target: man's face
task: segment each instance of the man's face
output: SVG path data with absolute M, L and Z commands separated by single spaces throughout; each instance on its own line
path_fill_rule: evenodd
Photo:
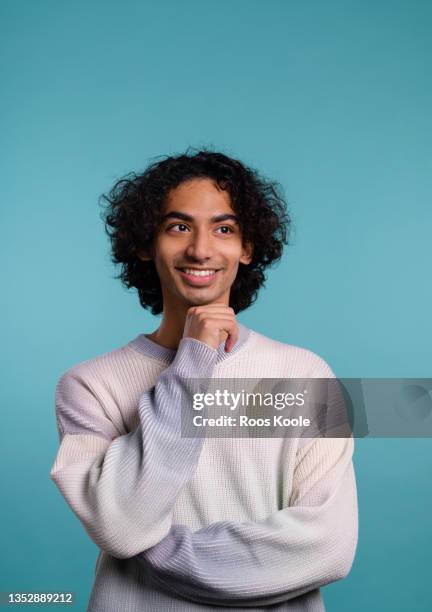
M 160 279 L 163 294 L 164 310 L 168 307 L 187 307 L 222 302 L 228 305 L 230 289 L 236 277 L 239 263 L 248 264 L 251 260 L 252 248 L 243 246 L 236 214 L 232 208 L 229 193 L 220 189 L 210 178 L 189 179 L 169 192 L 163 212 L 164 217 L 154 242 L 154 263 Z M 142 259 L 150 259 L 143 254 Z

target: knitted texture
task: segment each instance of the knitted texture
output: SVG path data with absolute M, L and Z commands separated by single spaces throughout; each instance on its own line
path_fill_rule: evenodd
M 95 544 L 100 548 L 88 612 L 136 612 L 144 610 L 214 610 L 233 609 L 315 611 L 325 610 L 319 587 L 347 576 L 356 551 L 358 526 L 356 485 L 352 461 L 353 438 L 181 438 L 179 400 L 189 378 L 329 378 L 335 376 L 325 361 L 311 351 L 272 340 L 239 324 L 240 338 L 231 352 L 225 354 L 222 343 L 216 350 L 194 339 L 182 339 L 177 351 L 159 346 L 142 334 L 121 348 L 71 367 L 58 381 L 55 399 L 60 446 L 51 471 L 51 477 Z

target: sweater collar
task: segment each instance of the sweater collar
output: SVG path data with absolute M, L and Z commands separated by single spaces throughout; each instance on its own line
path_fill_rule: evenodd
M 165 347 L 153 341 L 146 334 L 142 333 L 127 344 L 140 353 L 148 356 L 163 362 L 170 363 L 174 358 L 178 350 Z M 239 336 L 237 341 L 229 353 L 224 350 L 224 342 L 220 343 L 217 349 L 217 363 L 224 360 L 236 353 L 245 344 L 249 337 L 251 330 L 238 322 Z

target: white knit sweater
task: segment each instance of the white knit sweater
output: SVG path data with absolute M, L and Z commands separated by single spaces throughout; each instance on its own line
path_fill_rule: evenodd
M 178 392 L 183 380 L 188 377 L 245 378 L 329 378 L 335 376 L 327 364 L 311 351 L 272 340 L 239 324 L 240 338 L 231 353 L 225 353 L 222 344 L 215 350 L 194 339 L 182 339 L 177 351 L 162 347 L 141 334 L 121 348 L 71 367 L 60 379 L 56 391 L 56 415 L 61 443 L 50 475 L 100 551 L 88 612 L 139 612 L 146 610 L 259 609 L 263 610 L 320 611 L 325 609 L 319 587 L 347 576 L 356 551 L 358 526 L 356 486 L 352 460 L 353 438 L 181 438 L 179 427 Z

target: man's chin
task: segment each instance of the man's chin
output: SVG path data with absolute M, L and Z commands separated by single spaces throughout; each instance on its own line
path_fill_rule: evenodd
M 187 304 L 189 307 L 198 306 L 202 306 L 207 305 L 218 302 L 220 302 L 223 300 L 217 298 L 213 299 L 203 297 L 203 298 L 200 299 L 196 298 L 198 299 L 187 300 Z
M 191 295 L 185 296 L 185 301 L 188 307 L 209 305 L 210 304 L 223 302 L 224 300 L 223 295 L 210 295 L 210 293 L 204 293 L 204 291 L 201 295 L 197 294 L 198 295 Z

